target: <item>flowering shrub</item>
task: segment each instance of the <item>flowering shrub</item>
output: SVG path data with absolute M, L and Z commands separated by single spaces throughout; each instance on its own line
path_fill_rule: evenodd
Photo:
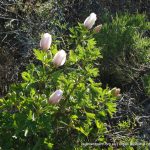
M 9 93 L 2 99 L 0 99 L 0 136 L 4 138 L 0 138 L 0 145 L 2 149 L 51 149 L 52 147 L 57 148 L 71 149 L 73 146 L 78 147 L 84 142 L 107 142 L 104 135 L 108 132 L 107 125 L 107 121 L 116 111 L 116 98 L 109 89 L 101 89 L 101 83 L 95 82 L 95 79 L 99 74 L 95 61 L 99 58 L 101 58 L 100 50 L 95 46 L 96 42 L 91 33 L 84 25 L 78 23 L 78 26 L 70 29 L 70 35 L 67 40 L 69 41 L 68 48 L 67 50 L 58 50 L 58 45 L 51 43 L 52 39 L 50 34 L 44 34 L 39 45 L 45 50 L 34 49 L 34 56 L 39 61 L 38 65 L 32 64 L 28 65 L 26 71 L 22 73 L 23 81 L 16 85 L 12 85 Z

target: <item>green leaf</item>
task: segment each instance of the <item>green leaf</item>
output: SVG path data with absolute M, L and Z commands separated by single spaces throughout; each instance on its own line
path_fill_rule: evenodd
M 94 77 L 98 76 L 99 71 L 98 68 L 93 68 L 93 66 L 91 65 L 89 65 L 85 67 L 86 70 L 91 77 L 93 76 Z
M 106 103 L 108 114 L 109 112 L 110 116 L 112 116 L 114 112 L 115 114 L 116 110 L 116 103 L 108 102 Z
M 57 48 L 57 45 L 53 45 L 51 48 L 51 51 L 54 56 L 58 51 Z
M 22 78 L 26 81 L 30 81 L 31 79 L 31 77 L 29 73 L 27 72 L 22 72 Z
M 29 111 L 28 120 L 32 120 L 32 111 L 31 110 Z
M 43 62 L 44 61 L 46 56 L 46 52 L 41 50 L 34 49 L 34 54 L 38 60 L 42 61 Z
M 78 116 L 77 115 L 73 115 L 72 114 L 71 119 L 76 120 L 78 119 Z
M 100 111 L 99 114 L 100 116 L 105 117 L 106 117 L 106 112 L 104 111 Z
M 96 43 L 95 39 L 93 38 L 91 39 L 90 39 L 86 42 L 89 42 L 87 44 L 87 48 L 90 50 L 94 48 Z
M 30 110 L 29 112 L 28 119 L 29 120 L 35 121 L 35 117 L 34 113 Z
M 88 118 L 95 119 L 95 114 L 93 113 L 88 113 L 86 112 L 87 119 Z
M 99 130 L 104 131 L 106 129 L 104 125 L 105 124 L 99 121 L 100 120 L 95 120 L 95 123 L 98 129 L 101 129 Z
M 78 58 L 77 60 L 77 55 L 72 51 L 74 50 L 70 50 L 70 54 L 69 57 L 70 61 L 74 63 L 77 62 Z
M 28 133 L 28 128 L 26 128 L 24 135 L 26 137 Z
M 0 99 L 0 103 L 3 103 L 3 99 Z
M 75 127 L 75 129 L 79 131 L 85 135 L 86 136 L 88 136 L 89 132 L 87 132 L 81 127 Z
M 30 92 L 31 98 L 33 98 L 33 96 L 34 96 L 36 92 L 35 89 L 32 88 Z
M 50 143 L 49 140 L 50 139 L 45 138 L 44 140 L 44 144 L 46 144 L 49 149 L 52 149 L 54 144 Z

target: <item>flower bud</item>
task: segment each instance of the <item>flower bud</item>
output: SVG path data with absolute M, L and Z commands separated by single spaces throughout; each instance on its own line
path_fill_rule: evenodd
M 97 26 L 93 29 L 94 34 L 95 33 L 101 32 L 100 31 L 102 27 L 102 24 L 101 24 Z
M 51 104 L 55 104 L 59 103 L 60 99 L 61 100 L 63 92 L 62 90 L 56 90 L 50 97 L 48 102 Z
M 90 16 L 88 16 L 84 22 L 84 26 L 88 29 L 91 29 L 95 23 L 95 22 L 97 19 L 96 14 L 95 13 L 91 13 Z
M 120 91 L 121 91 L 120 88 L 118 88 L 114 87 L 111 91 L 111 93 L 112 95 L 117 97 L 121 96 Z
M 48 50 L 50 48 L 52 41 L 52 37 L 49 33 L 45 33 L 40 41 L 40 47 L 44 50 Z
M 63 50 L 59 50 L 61 51 L 58 51 L 55 55 L 53 59 L 53 64 L 57 67 L 61 66 L 65 63 L 66 59 L 66 52 Z

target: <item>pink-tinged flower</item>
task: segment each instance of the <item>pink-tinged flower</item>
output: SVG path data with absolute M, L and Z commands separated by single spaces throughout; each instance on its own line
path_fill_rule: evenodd
M 121 96 L 120 91 L 122 90 L 119 88 L 114 87 L 111 91 L 111 93 L 112 95 L 117 97 Z
M 50 104 L 55 104 L 59 103 L 62 97 L 63 93 L 63 91 L 61 90 L 56 90 L 50 97 L 48 101 Z
M 48 50 L 50 48 L 52 41 L 52 37 L 49 33 L 45 33 L 42 37 L 42 39 L 40 41 L 40 47 L 44 50 Z
M 91 29 L 95 23 L 95 22 L 97 19 L 96 14 L 95 13 L 91 13 L 90 16 L 88 16 L 84 22 L 84 26 L 88 29 Z
M 102 24 L 101 24 L 97 26 L 92 30 L 96 33 L 100 32 L 101 28 L 102 28 Z
M 58 51 L 55 55 L 53 59 L 53 64 L 57 67 L 61 66 L 65 63 L 66 59 L 66 52 L 63 50 L 59 50 L 61 51 Z

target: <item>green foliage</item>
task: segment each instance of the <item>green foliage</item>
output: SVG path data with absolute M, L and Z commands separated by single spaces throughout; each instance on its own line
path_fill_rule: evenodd
M 83 143 L 99 143 L 106 144 L 111 141 L 114 144 L 126 142 L 127 146 L 127 149 L 133 149 L 132 143 L 141 142 L 143 145 L 144 141 L 140 140 L 134 135 L 129 137 L 125 134 L 118 136 L 118 132 L 125 133 L 131 133 L 135 126 L 135 122 L 132 123 L 130 119 L 120 120 L 118 125 L 115 126 L 111 119 L 117 111 L 117 106 L 116 97 L 113 96 L 108 88 L 104 89 L 101 86 L 101 82 L 97 82 L 99 75 L 99 66 L 102 62 L 101 69 L 107 68 L 107 74 L 104 72 L 100 73 L 104 76 L 110 73 L 115 74 L 124 75 L 124 72 L 118 71 L 118 65 L 122 69 L 126 63 L 131 64 L 135 67 L 137 62 L 140 64 L 149 62 L 149 56 L 148 52 L 149 44 L 149 39 L 144 36 L 143 30 L 147 30 L 149 28 L 148 24 L 144 23 L 145 17 L 141 15 L 133 16 L 128 16 L 120 17 L 117 16 L 111 23 L 104 24 L 100 33 L 96 35 L 97 43 L 93 36 L 93 32 L 86 29 L 82 24 L 78 23 L 78 26 L 69 29 L 69 36 L 61 35 L 61 38 L 54 37 L 53 44 L 50 49 L 50 51 L 43 51 L 38 49 L 34 49 L 34 57 L 36 58 L 37 64 L 32 63 L 27 66 L 26 71 L 22 72 L 22 82 L 12 85 L 9 92 L 4 98 L 0 99 L 0 136 L 4 138 L 0 138 L 0 149 L 32 149 L 36 150 L 41 149 L 94 149 L 94 147 L 83 147 Z M 52 61 L 54 56 L 60 48 L 67 51 L 67 61 L 64 66 L 59 67 L 55 67 Z M 63 97 L 58 105 L 53 105 L 47 102 L 50 96 L 56 89 L 61 89 L 63 92 Z M 55 22 L 62 30 L 66 28 L 66 25 L 59 22 Z M 42 16 L 47 16 L 46 12 L 36 11 Z M 109 149 L 113 149 L 117 145 L 109 145 Z M 104 59 L 102 59 L 101 48 Z M 123 76 L 118 76 L 122 78 L 127 79 Z M 132 69 L 130 74 L 133 74 Z M 46 6 L 47 10 L 49 5 Z M 116 80 L 119 81 L 117 76 Z
M 144 86 L 146 91 L 149 96 L 150 96 L 150 75 L 147 75 L 143 77 L 144 81 Z
M 138 14 L 132 15 L 127 14 L 125 15 L 121 15 L 114 17 L 111 22 L 105 22 L 99 34 L 96 35 L 97 45 L 101 47 L 101 50 L 103 57 L 101 69 L 102 74 L 101 74 L 104 81 L 106 82 L 106 80 L 110 83 L 107 78 L 110 78 L 110 80 L 113 80 L 113 84 L 124 84 L 131 83 L 131 81 L 139 76 L 140 72 L 138 72 L 138 68 L 150 61 L 150 54 L 149 56 L 150 48 L 150 41 L 148 37 L 146 35 L 146 31 L 150 29 L 150 24 L 147 20 L 145 15 Z
M 0 136 L 4 138 L 0 138 L 0 146 L 4 149 L 51 149 L 52 147 L 64 149 L 72 149 L 74 144 L 77 148 L 84 142 L 92 142 L 97 141 L 102 142 L 106 142 L 104 134 L 108 132 L 107 127 L 107 121 L 116 111 L 116 98 L 112 96 L 109 89 L 101 89 L 101 83 L 97 83 L 93 80 L 98 76 L 98 70 L 94 63 L 101 55 L 99 50 L 96 46 L 96 41 L 89 32 L 80 23 L 79 26 L 70 29 L 71 32 L 69 37 L 70 43 L 70 47 L 74 48 L 68 53 L 67 61 L 64 66 L 57 68 L 53 66 L 52 59 L 57 51 L 57 47 L 54 43 L 49 51 L 43 51 L 36 49 L 34 50 L 34 54 L 37 60 L 39 60 L 39 65 L 30 64 L 22 74 L 23 81 L 16 85 L 12 85 L 10 92 L 6 95 L 5 99 L 1 99 L 0 104 L 0 120 L 1 124 L 0 129 Z M 64 93 L 60 104 L 56 105 L 49 104 L 48 102 L 49 96 L 57 89 L 61 89 Z M 74 41 L 73 46 L 71 41 Z
M 39 0 L 35 1 L 29 0 L 21 0 L 8 2 L 7 0 L 1 1 L 0 20 L 1 38 L 0 57 L 1 55 L 0 95 L 7 91 L 6 84 L 18 80 L 18 69 L 24 67 L 33 53 L 29 51 L 34 47 L 38 47 L 41 32 L 50 32 L 53 36 L 53 44 L 50 51 L 46 52 L 34 48 L 34 55 L 38 63 L 28 65 L 26 71 L 22 72 L 22 82 L 16 85 L 12 85 L 9 92 L 5 98 L 0 99 L 0 137 L 0 149 L 56 149 L 97 149 L 100 147 L 88 146 L 83 148 L 82 144 L 88 142 L 94 142 L 107 144 L 107 142 L 128 144 L 124 147 L 110 146 L 108 149 L 135 149 L 148 149 L 148 145 L 144 145 L 145 141 L 139 140 L 141 133 L 138 133 L 139 138 L 135 138 L 140 127 L 135 125 L 138 123 L 129 119 L 123 119 L 127 116 L 122 113 L 117 125 L 111 119 L 117 110 L 116 105 L 116 98 L 112 96 L 108 88 L 103 90 L 100 83 L 96 83 L 99 79 L 99 67 L 101 77 L 106 79 L 102 81 L 108 83 L 110 78 L 113 85 L 132 82 L 130 81 L 141 76 L 139 70 L 146 70 L 142 68 L 149 61 L 150 55 L 149 47 L 150 43 L 147 34 L 147 30 L 149 30 L 149 23 L 144 15 L 132 15 L 108 17 L 108 11 L 118 12 L 120 8 L 125 11 L 131 7 L 134 9 L 146 9 L 143 5 L 147 5 L 147 2 L 114 2 L 112 3 L 107 1 L 101 2 L 101 7 L 98 1 L 94 1 L 90 0 L 86 1 L 82 0 L 77 1 L 59 0 L 50 2 L 46 0 L 45 1 Z M 98 21 L 108 21 L 103 26 L 101 32 L 97 35 L 95 40 L 91 32 L 84 28 L 81 24 L 68 30 L 68 26 L 76 24 L 76 20 L 84 20 L 91 11 L 91 10 L 98 13 Z M 52 63 L 52 58 L 61 47 L 68 52 L 68 57 L 65 65 L 59 68 L 55 68 Z M 57 105 L 52 105 L 48 104 L 49 96 L 57 89 L 62 89 L 64 93 L 62 101 Z M 148 75 L 144 77 L 146 90 L 149 95 L 150 92 L 150 79 Z M 130 109 L 132 102 L 128 102 L 126 106 Z M 142 146 L 132 146 L 132 143 L 142 144 Z M 111 17 L 114 19 L 110 22 Z M 69 21 L 69 25 L 65 20 Z M 100 59 L 103 55 L 104 59 Z M 128 111 L 126 107 L 124 111 Z

